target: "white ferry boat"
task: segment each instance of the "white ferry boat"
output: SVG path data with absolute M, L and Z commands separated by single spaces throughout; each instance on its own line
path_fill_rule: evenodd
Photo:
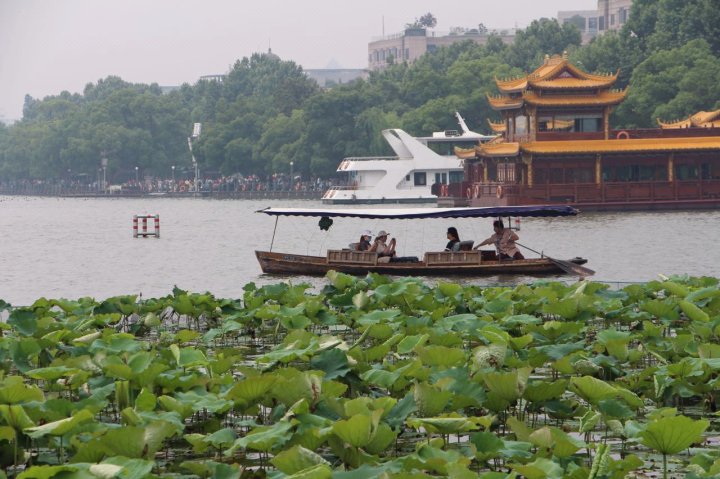
M 384 137 L 397 156 L 387 157 L 346 157 L 340 164 L 337 171 L 348 175 L 348 186 L 331 187 L 325 193 L 322 200 L 324 204 L 422 203 L 432 203 L 437 201 L 437 195 L 433 194 L 439 185 L 446 185 L 463 181 L 463 161 L 454 155 L 454 147 L 459 146 L 467 148 L 495 137 L 476 133 L 469 130 L 460 114 L 456 113 L 461 130 L 448 130 L 434 133 L 429 137 L 413 137 L 401 129 L 389 129 L 381 132 Z

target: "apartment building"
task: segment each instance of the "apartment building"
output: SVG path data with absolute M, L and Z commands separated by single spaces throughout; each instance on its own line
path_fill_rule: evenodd
M 403 32 L 374 39 L 368 45 L 368 70 L 379 70 L 392 63 L 413 62 L 424 54 L 455 43 L 469 40 L 481 45 L 486 43 L 491 34 L 497 35 L 506 43 L 510 44 L 514 39 L 516 29 L 499 29 L 493 30 L 481 29 L 456 29 L 448 33 L 440 33 L 417 27 L 404 29 Z

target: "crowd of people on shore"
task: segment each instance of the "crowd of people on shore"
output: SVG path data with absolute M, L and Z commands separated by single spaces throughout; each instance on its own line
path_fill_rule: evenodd
M 114 193 L 124 192 L 137 193 L 180 193 L 196 191 L 194 184 L 194 179 L 143 178 L 133 179 L 117 184 L 90 179 L 82 176 L 70 179 L 26 180 L 0 180 L 0 190 L 8 193 L 30 191 L 47 191 L 101 193 L 105 192 Z M 197 191 L 204 192 L 248 192 L 257 191 L 286 192 L 290 191 L 305 192 L 323 192 L 331 187 L 343 184 L 337 179 L 327 179 L 314 176 L 306 179 L 296 174 L 292 180 L 289 175 L 282 173 L 277 173 L 265 177 L 238 174 L 213 178 L 202 178 L 198 180 Z

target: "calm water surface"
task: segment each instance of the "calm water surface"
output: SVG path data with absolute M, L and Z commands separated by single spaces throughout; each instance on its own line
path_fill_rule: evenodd
M 319 202 L 295 201 L 225 201 L 198 199 L 78 199 L 0 197 L 0 298 L 14 305 L 26 305 L 38 298 L 76 298 L 86 296 L 102 299 L 116 295 L 143 293 L 144 298 L 169 295 L 174 285 L 195 292 L 209 291 L 220 297 L 240 297 L 245 283 L 268 284 L 287 278 L 261 274 L 253 250 L 269 248 L 276 219 L 254 211 L 267 207 L 322 207 Z M 557 258 L 586 257 L 598 280 L 617 282 L 651 280 L 662 274 L 720 275 L 720 211 L 700 212 L 586 213 L 573 218 L 523 219 L 519 235 L 523 244 Z M 421 256 L 425 250 L 442 250 L 446 242 L 445 230 L 449 225 L 457 226 L 462 239 L 482 240 L 492 233 L 491 219 L 375 221 L 337 218 L 329 232 L 320 231 L 317 218 L 279 218 L 273 250 L 304 254 L 323 254 L 327 248 L 341 248 L 358 239 L 361 229 L 385 230 L 398 239 L 399 254 Z M 132 218 L 133 214 L 159 214 L 161 219 L 161 239 L 132 237 Z M 490 284 L 534 280 L 495 276 L 460 281 Z M 322 278 L 292 278 L 293 282 L 307 281 L 318 287 L 326 283 Z

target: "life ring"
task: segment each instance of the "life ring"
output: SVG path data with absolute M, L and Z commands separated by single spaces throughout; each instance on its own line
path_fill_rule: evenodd
M 624 131 L 619 131 L 616 136 L 616 139 L 629 139 L 629 134 L 628 132 L 623 130 Z
M 479 198 L 480 194 L 480 188 L 479 184 L 475 184 L 474 189 L 474 198 Z
M 496 189 L 496 196 L 499 200 L 500 199 L 503 197 L 503 190 L 501 185 L 498 185 Z
M 470 187 L 468 187 L 466 191 L 466 195 L 467 199 L 471 199 L 472 197 L 472 191 Z
M 447 197 L 448 195 L 448 185 L 446 184 L 442 184 L 441 187 L 441 196 L 443 197 Z

